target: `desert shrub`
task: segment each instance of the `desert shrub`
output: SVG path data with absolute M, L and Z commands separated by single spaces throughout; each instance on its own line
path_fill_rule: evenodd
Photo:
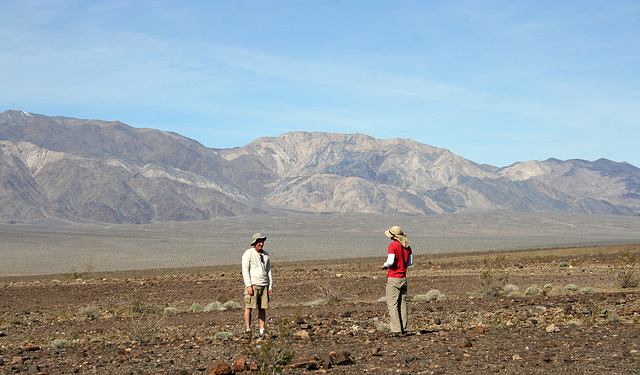
M 166 307 L 163 311 L 164 314 L 170 314 L 177 313 L 177 308 L 173 307 Z
M 206 305 L 203 309 L 203 311 L 216 311 L 223 310 L 223 305 L 221 302 L 217 301 L 216 301 Z
M 585 301 L 584 309 L 582 312 L 582 320 L 584 324 L 594 324 L 599 316 L 607 314 L 608 309 L 606 305 L 603 300 L 603 297 L 597 298 L 593 297 Z
M 127 317 L 121 330 L 130 340 L 146 343 L 155 338 L 160 330 L 162 323 L 162 315 L 163 309 L 152 303 L 146 295 L 138 294 L 133 294 L 127 298 L 122 310 L 123 314 Z
M 68 275 L 67 273 L 67 277 L 73 280 L 85 280 L 87 279 L 94 268 L 92 260 L 89 260 L 85 265 L 82 271 L 76 271 L 74 268 Z
M 327 300 L 327 303 L 336 303 L 341 302 L 344 291 L 336 290 L 327 283 L 322 283 L 317 286 L 319 290 L 321 295 L 321 299 Z
M 61 349 L 68 348 L 71 344 L 71 342 L 70 341 L 66 339 L 62 339 L 58 338 L 59 339 L 55 339 L 51 344 L 52 347 Z
M 560 268 L 561 267 L 568 267 L 569 265 L 569 263 L 565 261 L 563 261 L 558 264 Z
M 591 287 L 584 287 L 580 289 L 580 292 L 586 294 L 594 293 L 593 292 L 593 288 Z
M 229 301 L 224 302 L 222 306 L 227 309 L 238 309 L 242 307 L 238 302 L 231 300 L 227 300 Z
M 640 264 L 640 260 L 635 252 L 626 251 L 613 262 L 614 267 L 613 269 L 617 283 L 623 288 L 634 288 L 638 286 L 640 279 L 637 274 L 638 268 Z
M 73 345 L 77 345 L 82 343 L 82 340 L 78 339 L 69 340 L 63 338 L 59 338 L 52 341 L 51 345 L 52 347 L 62 349 L 67 348 Z
M 146 295 L 140 294 L 132 294 L 126 299 L 124 307 L 125 313 L 132 314 L 144 314 L 155 313 L 161 310 L 153 303 L 149 299 Z
M 160 330 L 162 318 L 154 314 L 143 313 L 136 316 L 132 316 L 124 325 L 123 331 L 130 340 L 143 343 L 147 343 L 156 337 Z
M 414 302 L 415 301 L 426 301 L 441 300 L 445 298 L 446 298 L 445 294 L 441 292 L 442 291 L 436 289 L 432 289 L 425 294 L 423 295 L 417 295 L 413 297 Z
M 616 311 L 612 310 L 607 310 L 606 315 L 607 321 L 611 323 L 616 323 L 620 322 L 621 318 L 619 314 Z
M 580 288 L 575 284 L 568 284 L 563 288 L 570 291 L 576 291 Z
M 188 310 L 191 311 L 195 312 L 199 312 L 204 311 L 204 307 L 201 304 L 197 303 L 193 303 L 189 308 Z
M 543 290 L 536 285 L 531 285 L 526 289 L 524 294 L 528 296 L 539 296 L 543 294 Z
M 80 315 L 81 315 L 89 319 L 95 319 L 99 317 L 99 309 L 95 306 L 88 306 L 81 308 L 79 311 Z
M 216 339 L 221 340 L 227 340 L 233 337 L 233 333 L 229 332 L 219 332 L 214 335 L 215 340 Z
M 274 335 L 268 336 L 260 340 L 249 340 L 245 348 L 245 354 L 250 358 L 254 360 L 258 366 L 257 373 L 264 375 L 268 374 L 272 375 L 281 374 L 284 366 L 294 358 L 294 352 L 292 348 L 293 334 L 293 329 L 292 327 L 295 323 L 295 319 L 281 318 L 276 323 L 276 331 Z
M 504 286 L 508 283 L 509 275 L 504 266 L 504 257 L 500 257 L 493 260 L 486 259 L 483 261 L 485 269 L 480 276 L 480 286 L 482 294 L 489 297 L 500 297 L 504 295 Z
M 511 295 L 515 294 L 519 291 L 519 287 L 517 285 L 513 284 L 508 284 L 504 286 L 503 291 L 505 295 Z
M 330 302 L 326 299 L 319 299 L 317 300 L 316 300 L 308 302 L 301 304 L 304 306 L 323 306 L 328 304 Z
M 234 293 L 228 294 L 227 294 L 223 292 L 216 298 L 216 301 L 221 303 L 222 304 L 226 303 L 226 302 L 234 300 L 235 296 Z

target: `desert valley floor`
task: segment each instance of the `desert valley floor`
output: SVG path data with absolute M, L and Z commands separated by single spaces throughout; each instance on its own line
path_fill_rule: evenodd
M 268 314 L 268 335 L 247 340 L 243 334 L 239 265 L 147 270 L 109 271 L 78 270 L 66 273 L 29 276 L 5 276 L 0 279 L 0 374 L 205 374 L 271 370 L 271 366 L 283 365 L 271 373 L 300 374 L 455 374 L 459 373 L 578 374 L 632 374 L 640 372 L 640 294 L 637 287 L 621 288 L 620 278 L 634 278 L 640 246 L 632 244 L 491 252 L 423 254 L 416 257 L 416 265 L 409 271 L 409 334 L 405 337 L 388 337 L 388 312 L 383 300 L 385 276 L 378 268 L 382 259 L 363 257 L 339 260 L 283 262 L 274 265 L 275 290 Z

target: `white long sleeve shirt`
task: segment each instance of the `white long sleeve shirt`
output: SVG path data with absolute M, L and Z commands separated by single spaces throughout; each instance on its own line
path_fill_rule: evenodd
M 245 251 L 242 258 L 242 269 L 244 282 L 246 287 L 254 285 L 263 286 L 268 286 L 268 289 L 273 289 L 273 281 L 270 261 L 269 254 L 264 250 L 260 253 L 253 248 L 250 248 Z

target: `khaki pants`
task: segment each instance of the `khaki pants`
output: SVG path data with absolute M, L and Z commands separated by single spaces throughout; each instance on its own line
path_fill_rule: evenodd
M 386 287 L 386 299 L 390 317 L 390 330 L 394 333 L 406 332 L 408 315 L 406 302 L 407 286 L 407 278 L 394 278 L 388 277 Z

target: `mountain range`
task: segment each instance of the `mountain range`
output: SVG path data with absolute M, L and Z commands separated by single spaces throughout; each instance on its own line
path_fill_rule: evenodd
M 313 212 L 401 213 L 415 215 L 501 210 L 505 211 L 570 212 L 590 214 L 640 215 L 640 169 L 625 162 L 548 159 L 544 161 L 519 162 L 503 168 L 473 162 L 446 150 L 407 139 L 378 139 L 367 135 L 293 131 L 277 137 L 262 137 L 245 146 L 227 149 L 213 149 L 175 133 L 131 127 L 123 123 L 48 116 L 10 110 L 0 114 L 0 223 L 48 224 L 71 223 L 121 223 L 140 224 L 157 222 L 207 220 L 217 217 Z

